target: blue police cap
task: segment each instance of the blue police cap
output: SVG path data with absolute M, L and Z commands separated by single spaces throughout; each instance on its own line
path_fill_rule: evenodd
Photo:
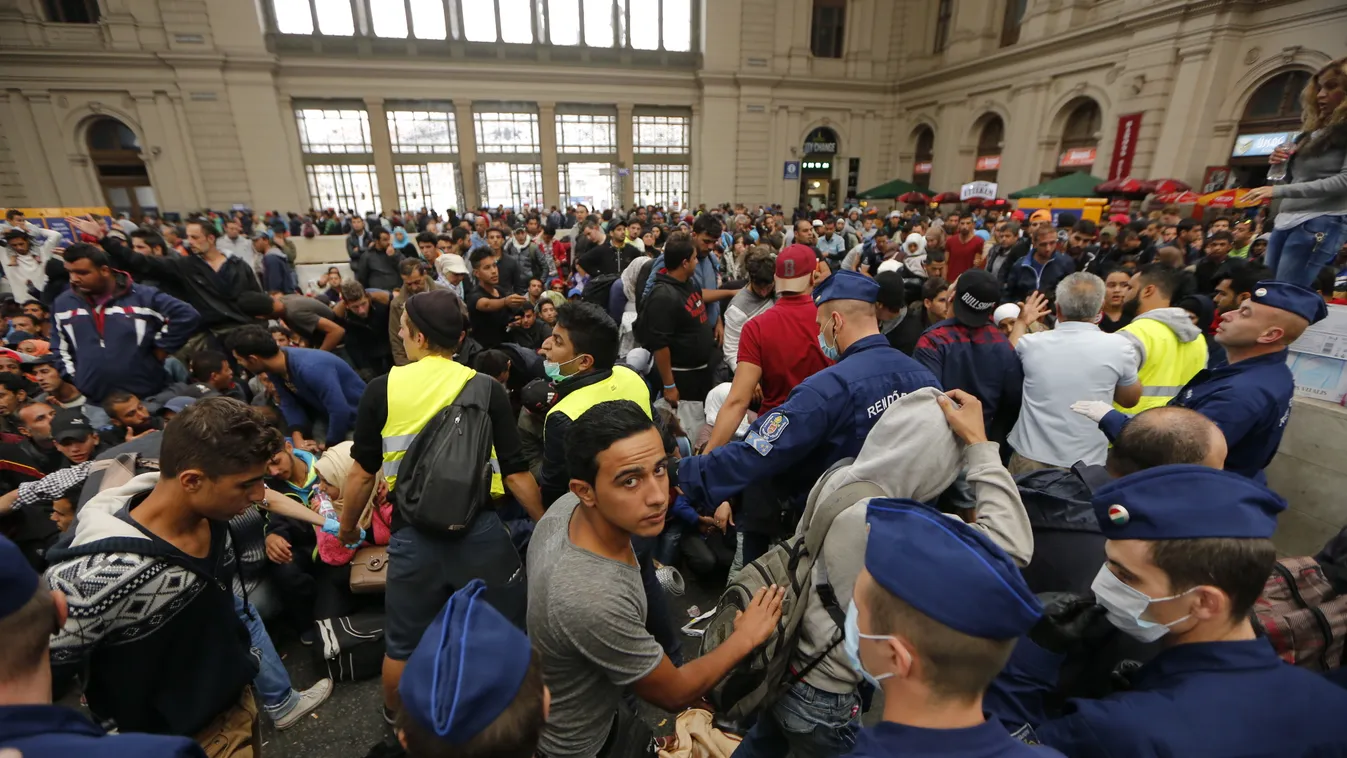
M 532 659 L 531 645 L 528 638 L 483 598 L 486 586 L 482 580 L 474 579 L 451 597 L 434 621 L 427 629 L 408 661 L 399 685 L 399 693 L 407 713 L 424 728 L 450 744 L 464 744 L 490 725 L 516 699 Z
M 1258 303 L 1290 312 L 1305 319 L 1312 325 L 1327 317 L 1327 307 L 1321 295 L 1305 287 L 1288 282 L 1269 280 L 1263 280 L 1256 284 L 1251 297 L 1253 302 Z
M 39 577 L 17 546 L 6 537 L 0 536 L 0 619 L 4 619 L 32 600 L 37 592 Z
M 923 614 L 944 625 L 974 637 L 999 640 L 1016 638 L 1027 632 L 1042 615 L 1042 607 L 1011 558 L 982 533 L 915 500 L 879 498 L 869 501 L 867 513 L 868 538 L 864 564 L 876 582 Z
M 855 272 L 843 270 L 833 274 L 815 287 L 812 293 L 816 307 L 833 300 L 857 300 L 874 304 L 878 298 L 879 286 L 875 280 Z
M 1275 530 L 1277 517 L 1287 506 L 1285 500 L 1262 484 L 1242 475 L 1197 465 L 1182 464 L 1153 467 L 1112 481 L 1093 492 L 1092 503 L 1102 534 L 1109 539 L 1166 540 L 1200 538 L 1270 538 Z

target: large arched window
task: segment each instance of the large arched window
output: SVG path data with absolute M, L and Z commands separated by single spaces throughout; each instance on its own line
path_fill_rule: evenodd
M 1300 97 L 1312 74 L 1303 70 L 1290 70 L 1278 74 L 1267 80 L 1254 91 L 1246 104 L 1236 131 L 1236 135 L 1229 162 L 1231 175 L 1219 175 L 1204 183 L 1203 190 L 1210 184 L 1218 190 L 1232 181 L 1235 185 L 1247 187 L 1260 186 L 1266 182 L 1267 159 L 1277 146 L 1294 137 L 1301 129 L 1302 104 Z
M 974 181 L 996 182 L 1001 160 L 1002 147 L 1004 143 L 1004 122 L 999 116 L 991 115 L 984 123 L 979 133 L 977 148 L 977 156 L 975 164 Z
M 1096 159 L 1097 148 L 1102 122 L 1102 114 L 1098 103 L 1089 98 L 1081 98 L 1071 106 L 1063 128 L 1062 139 L 1058 157 L 1057 175 L 1061 176 L 1080 171 L 1091 172 Z
M 107 205 L 115 212 L 126 212 L 138 219 L 147 211 L 158 212 L 157 201 L 142 156 L 139 141 L 134 132 L 123 123 L 111 117 L 99 117 L 88 125 L 87 144 Z
M 915 150 L 912 183 L 925 188 L 929 188 L 933 162 L 934 140 L 934 131 L 928 126 L 921 126 L 915 133 Z

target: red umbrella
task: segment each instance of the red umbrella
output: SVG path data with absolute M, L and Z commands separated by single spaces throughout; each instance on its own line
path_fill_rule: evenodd
M 1147 193 L 1146 183 L 1141 180 L 1129 177 L 1115 179 L 1104 182 L 1095 186 L 1095 192 L 1100 195 L 1132 195 L 1143 194 Z
M 898 197 L 897 201 L 901 203 L 914 204 L 925 204 L 930 200 L 930 196 L 920 192 L 914 191 L 910 191 Z
M 957 203 L 961 201 L 960 195 L 958 193 L 950 192 L 943 192 L 936 195 L 931 201 L 938 204 L 953 203 Z
M 986 201 L 982 198 L 975 197 L 969 199 L 966 204 L 969 208 L 978 208 L 983 206 Z
M 982 201 L 982 207 L 991 210 L 1004 210 L 1009 208 L 1009 202 L 1003 198 L 996 198 Z
M 1159 179 L 1146 182 L 1148 191 L 1161 195 L 1176 193 L 1182 193 L 1191 189 L 1190 185 L 1182 181 L 1175 179 Z

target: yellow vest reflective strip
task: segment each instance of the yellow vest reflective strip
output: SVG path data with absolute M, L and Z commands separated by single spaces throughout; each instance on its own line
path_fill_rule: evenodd
M 1136 414 L 1148 409 L 1167 405 L 1189 381 L 1206 366 L 1208 356 L 1206 342 L 1201 336 L 1189 342 L 1181 342 L 1169 326 L 1155 319 L 1138 318 L 1121 330 L 1142 344 L 1145 352 L 1143 364 L 1137 373 L 1143 387 L 1141 400 L 1132 408 L 1124 408 L 1115 404 L 1115 408 L 1129 414 Z
M 569 393 L 554 405 L 548 412 L 548 416 L 558 412 L 573 421 L 577 419 L 590 408 L 599 403 L 612 400 L 631 400 L 643 409 L 647 416 L 653 418 L 650 406 L 650 390 L 644 381 L 632 370 L 624 366 L 614 366 L 611 376 L 602 381 L 586 386 Z
M 447 358 L 431 355 L 408 365 L 396 367 L 389 373 L 387 385 L 388 413 L 382 432 L 382 472 L 390 490 L 395 487 L 401 461 L 418 433 L 443 408 L 453 403 L 468 382 L 478 373 Z M 493 446 L 490 461 L 493 471 L 491 491 L 493 497 L 503 496 L 505 492 Z

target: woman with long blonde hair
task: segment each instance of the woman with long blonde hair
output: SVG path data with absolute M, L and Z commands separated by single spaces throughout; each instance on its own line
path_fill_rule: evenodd
M 1276 279 L 1309 287 L 1324 266 L 1329 265 L 1347 237 L 1347 60 L 1346 56 L 1326 65 L 1310 79 L 1302 93 L 1302 133 L 1297 137 L 1294 150 L 1277 149 L 1270 158 L 1270 163 L 1277 164 L 1289 161 L 1286 183 L 1254 189 L 1244 197 L 1245 202 L 1260 202 L 1269 197 L 1282 200 L 1267 244 L 1266 263 L 1275 273 Z

